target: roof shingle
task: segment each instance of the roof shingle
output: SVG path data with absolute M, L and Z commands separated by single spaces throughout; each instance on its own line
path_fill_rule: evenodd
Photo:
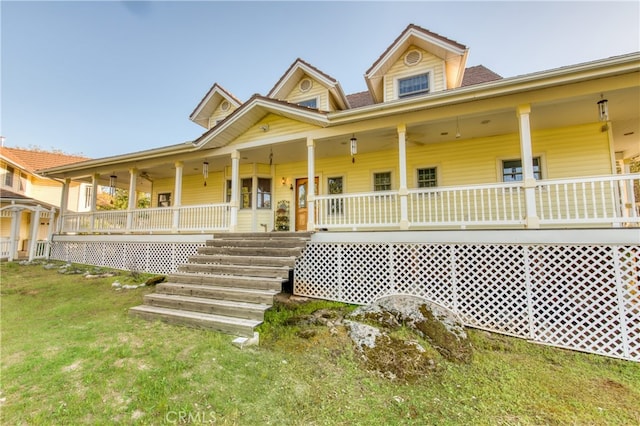
M 0 150 L 0 155 L 8 160 L 13 162 L 31 172 L 38 170 L 59 166 L 85 161 L 91 159 L 87 157 L 40 150 L 31 150 L 16 148 L 2 147 Z

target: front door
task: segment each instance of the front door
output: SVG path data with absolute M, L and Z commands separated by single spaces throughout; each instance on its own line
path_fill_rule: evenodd
M 295 202 L 296 207 L 295 214 L 295 231 L 307 231 L 308 215 L 308 207 L 307 203 L 308 187 L 308 178 L 301 178 L 296 180 L 296 198 Z M 315 179 L 315 193 L 318 194 L 318 185 L 319 181 L 317 177 Z

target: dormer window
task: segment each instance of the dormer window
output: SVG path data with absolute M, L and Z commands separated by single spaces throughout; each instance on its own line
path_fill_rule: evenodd
M 398 98 L 404 98 L 424 94 L 429 93 L 429 73 L 420 74 L 412 76 L 398 79 Z
M 313 98 L 311 99 L 305 100 L 298 102 L 299 107 L 300 106 L 317 109 L 317 98 Z

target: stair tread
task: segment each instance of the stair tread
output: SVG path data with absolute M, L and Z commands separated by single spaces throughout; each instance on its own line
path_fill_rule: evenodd
M 179 286 L 192 288 L 197 289 L 201 289 L 205 287 L 222 290 L 228 292 L 251 294 L 273 295 L 279 293 L 279 291 L 273 290 L 254 289 L 237 287 L 229 287 L 212 285 L 194 284 L 182 283 L 168 282 L 164 282 L 157 285 L 161 286 L 167 285 L 174 286 Z
M 145 297 L 157 299 L 175 300 L 187 302 L 193 302 L 207 304 L 214 304 L 227 307 L 232 307 L 257 310 L 268 310 L 273 305 L 245 302 L 224 300 L 220 299 L 211 299 L 199 297 L 188 296 L 157 293 L 153 293 L 145 296 Z
M 223 274 L 206 274 L 205 277 L 210 278 L 227 278 L 232 277 L 235 279 L 242 279 L 248 281 L 271 281 L 275 283 L 281 283 L 288 279 L 276 277 L 259 277 L 243 275 Z M 190 277 L 188 276 L 197 277 L 203 277 L 203 273 L 185 272 L 178 273 L 169 274 L 169 279 L 173 276 Z
M 191 311 L 186 311 L 174 309 L 145 305 L 141 305 L 129 309 L 134 312 L 141 312 L 178 317 L 193 319 L 224 324 L 229 324 L 240 325 L 250 327 L 255 327 L 263 322 L 262 321 L 246 319 L 242 318 L 225 316 L 213 314 L 209 314 Z

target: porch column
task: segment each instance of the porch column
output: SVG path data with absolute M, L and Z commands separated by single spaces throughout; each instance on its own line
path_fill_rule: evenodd
M 238 218 L 239 202 L 238 198 L 239 190 L 239 168 L 240 152 L 236 150 L 231 153 L 232 166 L 231 175 L 231 190 L 230 207 L 229 230 L 231 232 L 236 232 L 238 227 Z
M 64 229 L 64 216 L 68 209 L 69 190 L 70 186 L 71 178 L 65 178 L 63 184 L 61 197 L 60 208 L 60 214 L 58 219 L 58 223 L 57 227 L 58 233 L 62 233 Z M 55 215 L 52 215 L 50 219 L 50 228 L 53 223 Z
M 95 214 L 97 210 L 98 183 L 100 175 L 95 173 L 92 177 L 92 187 L 91 212 L 91 220 L 89 228 L 93 232 L 95 225 Z
M 128 203 L 127 220 L 126 231 L 129 232 L 132 230 L 133 224 L 133 210 L 135 209 L 137 202 L 136 184 L 137 178 L 138 169 L 136 168 L 129 169 L 130 179 L 129 190 Z
M 308 137 L 307 139 L 308 163 L 308 181 L 307 204 L 308 217 L 307 220 L 307 231 L 314 231 L 315 227 L 315 143 L 313 139 Z
M 37 243 L 38 231 L 40 219 L 40 212 L 41 208 L 38 204 L 32 213 L 31 224 L 29 237 L 28 256 L 28 261 L 30 262 L 34 259 Z
M 19 209 L 15 208 L 12 211 L 11 226 L 9 252 L 8 260 L 9 262 L 13 261 L 17 253 L 17 247 L 19 238 L 20 220 L 22 212 Z M 15 201 L 11 201 L 12 205 L 15 205 Z
M 175 161 L 175 177 L 174 198 L 173 207 L 172 205 L 173 212 L 173 216 L 172 231 L 175 232 L 179 231 L 180 215 L 181 199 L 182 183 L 183 167 L 184 165 L 182 161 Z
M 536 205 L 535 194 L 535 189 L 537 185 L 533 171 L 533 158 L 532 151 L 531 134 L 529 116 L 532 109 L 528 103 L 517 107 L 517 114 L 519 122 L 521 160 L 523 175 L 523 186 L 525 194 L 525 208 L 526 212 L 525 223 L 526 228 L 539 228 L 540 226 Z
M 57 210 L 53 207 L 52 206 L 49 215 L 49 223 L 47 237 L 47 244 L 45 256 L 45 257 L 48 261 L 50 257 L 51 246 L 52 248 L 52 242 L 54 231 L 54 220 L 56 211 Z
M 406 124 L 399 124 L 397 127 L 398 136 L 399 158 L 399 170 L 400 184 L 399 188 L 400 206 L 400 230 L 406 230 L 409 228 L 408 213 L 408 197 L 407 174 L 406 149 Z

